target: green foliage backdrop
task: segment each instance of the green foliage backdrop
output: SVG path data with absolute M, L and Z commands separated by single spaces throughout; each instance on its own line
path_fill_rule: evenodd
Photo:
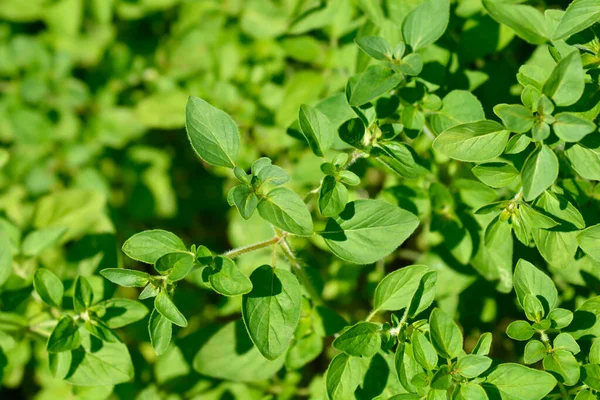
M 597 399 L 600 393 L 600 155 L 600 1 L 427 0 L 0 0 L 0 397 L 32 399 L 306 399 L 480 400 Z

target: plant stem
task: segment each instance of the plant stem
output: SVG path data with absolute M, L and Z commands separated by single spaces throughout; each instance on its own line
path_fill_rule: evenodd
M 288 234 L 284 232 L 280 235 L 275 236 L 271 239 L 260 242 L 228 251 L 223 254 L 224 257 L 234 258 L 244 254 L 250 252 L 264 248 L 269 246 L 274 245 L 281 241 Z
M 323 301 L 320 295 L 314 286 L 310 278 L 300 264 L 298 260 L 295 256 L 286 239 L 283 236 L 282 239 L 279 243 L 280 247 L 282 248 L 283 252 L 292 265 L 299 280 L 304 287 L 315 304 L 322 305 Z

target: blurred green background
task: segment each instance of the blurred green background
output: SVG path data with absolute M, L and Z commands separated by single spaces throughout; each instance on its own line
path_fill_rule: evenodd
M 239 125 L 244 145 L 239 164 L 244 168 L 264 154 L 292 173 L 294 187 L 300 193 L 314 188 L 320 178 L 319 164 L 303 142 L 287 132 L 296 119 L 299 106 L 342 92 L 349 77 L 365 68 L 370 60 L 353 44 L 356 35 L 383 34 L 391 29 L 369 0 L 197 0 L 0 0 L 0 226 L 17 244 L 24 232 L 60 223 L 69 227 L 60 247 L 19 264 L 19 278 L 12 277 L 0 295 L 0 310 L 27 313 L 22 304 L 31 292 L 31 272 L 39 265 L 50 268 L 65 279 L 92 275 L 102 268 L 133 264 L 123 259 L 119 247 L 129 236 L 144 229 L 159 228 L 175 232 L 188 244 L 204 244 L 216 253 L 272 235 L 257 218 L 245 223 L 226 203 L 226 193 L 233 183 L 224 170 L 208 168 L 193 154 L 184 130 L 186 100 L 189 95 L 198 96 L 230 114 Z M 454 89 L 473 90 L 489 116 L 494 104 L 518 102 L 515 73 L 527 59 L 543 66 L 548 52 L 525 43 L 485 14 L 479 0 L 455 1 L 447 35 L 424 52 L 424 76 L 440 97 Z M 156 362 L 148 342 L 145 320 L 121 334 L 131 351 L 136 370 L 135 382 L 117 386 L 114 396 L 128 399 L 180 393 L 201 398 L 226 398 L 221 384 L 191 372 L 185 349 Z M 515 312 L 514 303 L 473 272 L 449 269 L 438 284 L 450 312 L 459 314 L 466 333 L 504 328 L 501 316 Z M 383 273 L 383 265 L 359 267 L 300 251 L 301 255 L 316 269 L 328 303 L 351 322 L 365 315 L 374 286 Z M 8 356 L 1 397 L 53 399 L 68 395 L 85 398 L 106 398 L 105 389 L 83 391 L 52 379 L 42 366 L 46 362 L 43 345 L 24 342 Z M 177 303 L 191 320 L 187 333 L 216 320 L 227 321 L 237 315 L 239 303 L 197 288 L 192 279 L 177 290 Z M 353 168 L 363 179 L 365 189 L 373 195 L 390 183 L 389 178 L 361 159 Z M 303 371 L 280 375 L 293 386 L 310 384 L 311 370 L 323 373 L 329 360 L 322 358 Z M 381 5 L 391 19 L 402 19 L 420 0 L 382 0 Z M 398 259 L 388 270 L 410 263 L 420 244 L 414 239 L 404 247 L 408 260 Z M 226 384 L 231 397 L 242 398 L 255 392 L 237 384 Z M 270 259 L 270 254 L 259 254 L 240 263 L 256 266 L 260 258 Z M 103 285 L 108 296 L 117 289 L 96 276 L 98 285 Z M 401 202 L 405 192 L 390 190 L 385 194 Z M 434 251 L 428 255 L 431 264 L 445 264 Z M 560 2 L 539 2 L 542 7 L 565 6 Z M 134 298 L 137 292 L 124 290 L 118 294 Z M 511 360 L 513 349 L 499 349 Z M 484 290 L 489 297 L 472 302 Z

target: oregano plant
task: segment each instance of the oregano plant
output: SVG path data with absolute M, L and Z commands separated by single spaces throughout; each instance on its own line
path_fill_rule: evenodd
M 505 0 L 462 0 L 277 2 L 91 1 L 76 0 L 36 1 L 26 8 L 17 0 L 5 0 L 0 11 L 0 93 L 1 141 L 10 145 L 0 151 L 0 391 L 1 398 L 146 399 L 272 399 L 483 400 L 599 399 L 600 395 L 600 130 L 600 1 L 575 0 L 565 5 Z M 156 43 L 142 36 L 153 32 L 166 34 Z

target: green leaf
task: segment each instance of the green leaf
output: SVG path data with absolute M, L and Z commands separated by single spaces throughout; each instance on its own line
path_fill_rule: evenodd
M 471 92 L 463 90 L 453 90 L 443 98 L 443 107 L 438 111 L 432 112 L 427 116 L 429 124 L 434 134 L 438 134 L 454 126 L 469 122 L 473 122 L 485 119 L 485 115 L 481 104 L 477 98 Z
M 459 125 L 450 128 L 441 133 L 432 144 L 434 149 L 449 157 L 463 161 L 478 162 L 485 162 L 501 155 L 508 141 L 510 132 L 497 122 L 486 120 L 472 122 Z
M 208 163 L 217 166 L 232 168 L 235 166 L 235 159 L 239 153 L 240 139 L 238 129 L 234 121 L 224 112 L 212 106 L 202 99 L 196 97 L 190 96 L 186 106 L 186 130 L 192 147 L 198 156 Z
M 491 333 L 490 332 L 486 332 L 481 335 L 478 340 L 474 348 L 473 349 L 472 354 L 479 355 L 488 355 L 490 351 L 493 337 Z
M 506 400 L 541 400 L 556 386 L 556 379 L 549 373 L 533 369 L 514 363 L 502 363 L 487 376 L 486 383 L 494 386 L 498 391 L 501 399 Z
M 142 300 L 150 298 L 155 297 L 160 293 L 160 287 L 156 286 L 152 283 L 149 283 L 142 291 L 137 299 Z
M 582 231 L 577 235 L 577 242 L 579 246 L 586 254 L 596 261 L 600 262 L 600 223 L 589 227 Z
M 134 376 L 134 370 L 127 346 L 121 343 L 110 343 L 101 341 L 85 331 L 81 331 L 81 346 L 70 352 L 64 352 L 56 354 L 50 354 L 50 365 L 56 376 L 56 366 L 61 364 L 65 366 L 65 372 L 64 379 L 71 384 L 81 386 L 101 386 L 114 385 L 128 381 Z
M 186 277 L 193 267 L 195 258 L 193 253 L 185 251 L 187 252 L 174 252 L 165 254 L 156 260 L 154 267 L 160 273 L 164 275 L 168 275 L 168 280 L 172 282 L 180 280 Z
M 582 95 L 584 90 L 585 80 L 585 74 L 583 70 L 582 62 L 578 51 L 573 51 L 560 60 L 543 86 L 543 93 L 554 101 L 557 106 L 569 106 L 577 102 Z
M 436 285 L 438 277 L 437 271 L 431 271 L 424 274 L 415 293 L 412 298 L 408 307 L 408 317 L 411 318 L 417 315 L 429 307 L 433 303 L 436 293 Z
M 11 243 L 9 238 L 7 234 L 0 230 L 0 287 L 5 283 L 12 274 L 13 252 Z
M 573 318 L 573 313 L 569 310 L 564 309 L 560 308 L 555 308 L 549 313 L 548 318 L 552 323 L 552 328 L 557 329 L 561 329 L 566 327 L 572 322 Z
M 46 348 L 49 353 L 56 353 L 73 350 L 79 347 L 81 342 L 81 338 L 79 333 L 79 329 L 75 321 L 69 316 L 63 316 L 53 330 L 48 340 Z
M 511 338 L 515 340 L 523 341 L 528 340 L 532 337 L 536 330 L 526 321 L 521 320 L 517 320 L 510 323 L 506 330 L 507 335 Z
M 75 282 L 75 287 L 74 291 L 73 300 L 74 309 L 76 313 L 83 313 L 91 306 L 93 298 L 93 293 L 92 288 L 87 279 L 81 276 L 79 276 Z
M 551 278 L 526 260 L 520 259 L 517 263 L 514 273 L 513 281 L 515 290 L 519 303 L 524 307 L 525 296 L 529 294 L 541 301 L 546 314 L 555 308 L 558 302 L 558 293 L 555 285 Z
M 511 185 L 519 175 L 519 171 L 511 164 L 504 162 L 498 162 L 496 163 L 486 163 L 475 166 L 472 170 L 473 174 L 483 183 L 493 188 L 499 188 Z
M 583 382 L 587 385 L 592 389 L 596 390 L 600 390 L 600 365 L 596 364 L 587 364 L 583 366 L 584 372 Z M 569 371 L 573 374 L 572 380 L 575 376 L 574 366 L 570 366 Z
M 529 294 L 526 294 L 523 300 L 523 308 L 527 317 L 531 321 L 536 322 L 540 322 L 544 316 L 545 312 L 544 307 L 540 300 L 534 296 Z
M 385 165 L 402 176 L 408 179 L 415 179 L 425 175 L 429 172 L 425 167 L 421 165 L 421 161 L 415 151 L 407 144 L 396 142 L 390 142 L 388 143 L 379 145 L 380 152 L 376 153 L 373 150 L 372 154 L 377 156 L 377 159 L 381 161 Z
M 492 359 L 488 357 L 480 355 L 476 355 L 470 354 L 458 360 L 455 369 L 460 375 L 466 378 L 471 379 L 475 378 L 483 373 L 488 370 L 492 363 Z
M 558 225 L 558 222 L 552 218 L 546 215 L 525 203 L 521 203 L 518 209 L 519 215 L 523 221 L 529 228 L 544 229 L 550 229 Z
M 251 382 L 264 381 L 270 378 L 284 365 L 285 357 L 280 357 L 276 360 L 272 361 L 265 359 L 253 344 L 241 320 L 228 323 L 221 327 L 209 326 L 190 336 L 185 344 L 191 349 L 200 348 L 193 361 L 193 366 L 196 371 L 205 376 L 239 382 Z
M 392 48 L 387 41 L 383 38 L 376 36 L 362 36 L 362 37 L 355 39 L 355 41 L 359 48 L 372 58 L 379 60 L 384 60 L 390 58 L 393 52 Z
M 380 326 L 377 324 L 369 322 L 359 322 L 359 323 L 343 331 L 333 342 L 333 347 L 351 356 L 360 357 L 372 357 L 377 353 L 381 346 L 381 341 Z
M 553 349 L 559 349 L 566 350 L 574 354 L 574 355 L 578 354 L 581 350 L 579 344 L 575 340 L 571 334 L 565 333 L 561 333 L 555 337 L 553 341 Z
M 275 226 L 287 232 L 300 236 L 308 236 L 312 235 L 313 229 L 313 225 L 311 216 L 305 204 L 297 194 L 289 189 L 280 187 L 271 190 L 258 204 L 258 210 L 261 217 Z
M 150 276 L 148 273 L 140 271 L 128 269 L 116 268 L 107 268 L 100 271 L 100 275 L 101 275 L 110 281 L 118 285 L 126 287 L 144 287 L 149 282 Z
M 576 395 L 575 400 L 597 400 L 597 398 L 595 394 L 588 390 L 582 390 Z
M 22 244 L 21 251 L 25 256 L 37 256 L 44 250 L 58 243 L 61 238 L 67 231 L 67 227 L 61 226 L 52 226 L 36 230 L 28 234 L 24 239 Z
M 335 177 L 328 175 L 323 179 L 319 193 L 319 201 L 318 199 L 319 210 L 323 216 L 329 217 L 333 217 L 342 212 L 346 205 L 348 200 L 348 191 L 344 184 L 336 181 Z
M 129 238 L 123 245 L 122 250 L 128 257 L 141 262 L 149 264 L 154 264 L 158 259 L 166 254 L 179 251 L 187 251 L 185 245 L 177 236 L 170 232 L 162 230 L 148 230 L 136 234 Z
M 257 171 L 255 176 L 260 180 L 261 185 L 269 185 L 278 186 L 288 182 L 292 179 L 287 172 L 282 168 L 275 165 L 271 165 L 271 160 L 267 158 L 268 162 L 268 165 L 264 165 Z
M 333 358 L 325 374 L 325 384 L 328 397 L 332 400 L 345 400 L 354 397 L 354 393 L 361 380 L 361 366 L 359 360 L 344 354 L 340 354 Z
M 154 308 L 150 316 L 148 330 L 151 343 L 157 355 L 164 353 L 168 348 L 171 341 L 172 333 L 172 323 L 168 319 L 164 317 Z
M 99 315 L 101 321 L 105 323 L 109 329 L 116 329 L 136 322 L 142 319 L 148 314 L 148 310 L 146 306 L 140 302 L 123 298 L 116 298 L 100 302 L 90 309 Z
M 526 135 L 522 134 L 518 134 L 511 137 L 506 147 L 505 152 L 507 154 L 517 154 L 523 151 L 528 147 L 532 140 Z
M 433 371 L 437 367 L 438 361 L 438 354 L 433 346 L 426 337 L 422 333 L 417 330 L 415 330 L 412 335 L 411 342 L 414 358 L 420 365 L 429 371 Z
M 235 205 L 239 212 L 242 217 L 247 220 L 251 217 L 259 202 L 258 197 L 254 191 L 248 186 L 241 184 L 242 185 L 237 185 L 229 190 L 227 198 L 230 205 Z
M 545 357 L 543 361 L 544 370 L 557 374 L 559 376 L 559 380 L 568 386 L 573 386 L 579 381 L 580 375 L 580 366 L 579 364 L 571 352 L 564 350 L 554 350 Z
M 64 292 L 64 287 L 62 281 L 51 271 L 45 268 L 39 268 L 34 272 L 33 285 L 35 290 L 43 301 L 50 306 L 60 308 L 62 305 L 62 300 Z
M 419 287 L 422 277 L 426 274 L 429 269 L 427 266 L 417 265 L 412 265 L 397 270 L 387 275 L 380 281 L 375 290 L 374 299 L 374 310 L 379 311 L 395 311 L 400 310 L 406 307 L 410 304 L 411 300 Z
M 538 197 L 555 182 L 558 176 L 559 168 L 558 160 L 555 153 L 545 144 L 536 148 L 529 156 L 526 160 L 521 172 L 524 198 L 527 201 L 531 201 Z
M 456 395 L 455 400 L 488 400 L 488 397 L 485 391 L 481 385 L 476 383 L 466 383 L 459 386 L 458 394 Z
M 154 306 L 157 311 L 164 317 L 170 321 L 174 324 L 182 327 L 186 327 L 188 323 L 185 317 L 178 309 L 169 296 L 165 291 L 161 291 L 156 297 L 154 301 Z
M 360 75 L 357 82 L 352 88 L 349 98 L 349 104 L 352 106 L 360 106 L 373 100 L 395 88 L 403 79 L 403 75 L 394 71 L 393 69 L 379 65 L 371 65 Z
M 91 334 L 104 342 L 117 343 L 121 341 L 119 337 L 107 326 L 101 321 L 96 319 L 92 319 L 84 322 L 83 327 Z
M 532 112 L 524 106 L 520 105 L 499 104 L 493 107 L 494 112 L 502 121 L 508 130 L 518 133 L 524 133 L 529 131 L 532 127 L 534 122 L 534 118 Z
M 402 59 L 398 64 L 394 65 L 395 69 L 400 72 L 407 75 L 414 76 L 418 75 L 422 72 L 423 68 L 423 57 L 418 53 L 412 53 Z
M 577 142 L 596 130 L 596 125 L 592 122 L 576 114 L 568 112 L 558 113 L 555 117 L 556 120 L 552 127 L 557 136 L 567 142 Z
M 364 124 L 360 118 L 352 118 L 342 124 L 338 129 L 338 133 L 342 141 L 354 147 L 363 149 L 366 145 L 365 140 L 365 134 L 366 132 Z
M 218 293 L 227 296 L 236 296 L 248 293 L 252 290 L 252 283 L 248 277 L 240 271 L 232 260 L 226 257 L 219 256 L 214 259 L 214 269 L 209 276 L 209 280 L 212 288 Z
M 328 246 L 335 255 L 347 261 L 359 264 L 367 264 L 372 263 L 388 255 L 406 240 L 412 234 L 419 224 L 417 217 L 406 211 L 382 200 L 359 200 L 348 203 L 344 211 L 337 216 L 329 219 L 324 231 L 320 233 Z
M 324 153 L 332 146 L 335 135 L 334 130 L 335 128 L 324 114 L 316 108 L 303 104 L 300 108 L 298 118 L 302 132 L 314 154 L 320 157 L 324 157 Z
M 437 41 L 443 34 L 448 26 L 449 18 L 450 5 L 448 0 L 427 0 L 411 10 L 402 23 L 402 34 L 405 41 L 411 46 L 414 51 L 427 46 Z
M 495 20 L 510 27 L 518 36 L 530 43 L 535 44 L 544 44 L 548 39 L 547 28 L 547 24 L 543 14 L 533 6 L 517 4 L 513 1 L 507 0 L 483 0 L 484 7 Z
M 285 352 L 289 346 L 300 318 L 302 293 L 300 285 L 296 277 L 288 271 L 264 265 L 254 270 L 250 277 L 253 286 L 251 292 L 242 297 L 242 316 L 250 337 L 255 345 L 264 357 L 270 360 L 275 360 Z
M 532 364 L 537 362 L 543 359 L 546 355 L 548 351 L 545 346 L 541 341 L 535 340 L 531 340 L 527 342 L 524 351 L 524 364 Z
M 600 4 L 595 0 L 573 0 L 569 5 L 566 11 L 563 15 L 558 25 L 555 29 L 553 35 L 553 39 L 556 40 L 565 39 L 591 26 L 600 20 Z
M 449 316 L 439 309 L 435 308 L 432 312 L 429 320 L 430 328 L 430 335 L 432 343 L 440 355 L 445 358 L 450 359 L 456 358 L 462 352 L 463 338 L 461 331 L 454 321 Z
M 590 149 L 579 144 L 575 144 L 566 149 L 565 153 L 575 171 L 583 178 L 598 181 L 600 181 L 600 152 L 595 150 Z

